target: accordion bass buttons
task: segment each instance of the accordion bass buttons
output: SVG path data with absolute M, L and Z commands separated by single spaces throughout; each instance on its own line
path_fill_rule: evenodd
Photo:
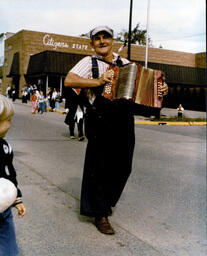
M 111 84 L 107 84 L 104 89 L 106 94 L 110 94 L 112 89 L 112 85 Z
M 106 84 L 104 88 L 104 92 L 107 94 L 111 94 L 112 92 L 112 85 L 114 77 L 114 71 L 111 69 L 109 70 L 111 74 L 111 82 Z
M 117 74 L 116 69 L 115 71 L 113 66 L 113 69 L 110 67 L 109 66 L 108 72 L 110 72 L 110 78 L 111 78 L 109 83 L 106 83 L 104 87 L 103 93 L 102 95 L 106 98 L 110 100 L 113 100 L 115 91 L 116 83 L 116 72 Z M 115 68 L 117 68 L 116 66 Z

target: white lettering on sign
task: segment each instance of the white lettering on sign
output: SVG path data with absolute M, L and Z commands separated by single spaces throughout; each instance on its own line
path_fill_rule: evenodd
M 72 43 L 72 48 L 75 49 L 84 50 L 88 50 L 88 45 L 76 44 L 75 42 L 73 45 Z
M 67 43 L 55 41 L 49 34 L 46 34 L 43 38 L 43 44 L 47 46 L 52 46 L 55 51 L 57 48 L 57 47 L 64 48 L 68 48 L 69 46 Z

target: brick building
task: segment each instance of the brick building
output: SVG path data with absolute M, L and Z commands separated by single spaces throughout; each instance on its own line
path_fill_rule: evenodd
M 74 37 L 56 34 L 40 32 L 26 30 L 22 30 L 15 34 L 10 33 L 5 41 L 4 63 L 2 67 L 2 84 L 1 93 L 5 94 L 7 86 L 11 85 L 15 86 L 19 97 L 21 97 L 21 91 L 26 83 L 36 84 L 39 88 L 45 92 L 48 87 L 55 87 L 60 89 L 64 95 L 64 89 L 63 82 L 68 70 L 84 56 L 93 54 L 93 50 L 90 45 L 90 38 Z M 180 102 L 186 109 L 205 110 L 206 78 L 205 66 L 206 62 L 206 53 L 201 53 L 195 54 L 155 48 L 149 48 L 148 68 L 161 69 L 165 74 L 169 89 L 169 93 L 164 102 L 165 106 L 170 107 L 176 107 Z M 144 65 L 145 55 L 145 46 L 131 45 L 131 60 L 132 60 Z M 116 42 L 113 49 L 116 53 L 121 44 Z M 127 49 L 123 49 L 122 57 L 127 57 Z

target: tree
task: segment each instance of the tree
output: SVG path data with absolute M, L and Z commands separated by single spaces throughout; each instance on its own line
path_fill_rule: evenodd
M 0 33 L 0 37 L 1 39 L 4 35 L 4 33 Z
M 86 33 L 84 33 L 79 36 L 81 37 L 85 37 L 90 38 L 90 32 Z
M 0 33 L 0 42 L 3 41 L 4 37 L 4 33 Z
M 146 43 L 147 31 L 145 30 L 140 29 L 140 24 L 139 22 L 131 32 L 131 43 L 133 44 L 142 45 L 146 45 Z M 117 36 L 116 40 L 118 41 L 125 42 L 127 39 L 128 41 L 128 32 L 125 30 L 123 30 L 117 34 Z M 151 39 L 149 37 L 149 43 L 151 43 Z

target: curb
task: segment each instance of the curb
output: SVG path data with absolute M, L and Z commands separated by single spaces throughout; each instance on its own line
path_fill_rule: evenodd
M 167 125 L 182 126 L 193 126 L 197 125 L 201 126 L 203 125 L 207 125 L 207 122 L 175 122 L 165 121 L 167 122 L 159 121 L 139 121 L 135 120 L 135 124 L 151 125 Z
M 66 111 L 60 110 L 56 110 L 50 111 L 50 109 L 48 109 L 48 112 L 56 112 L 60 114 L 64 114 L 65 112 Z
M 167 122 L 161 121 L 149 121 L 135 120 L 134 124 L 149 125 L 168 125 L 173 126 L 171 125 L 178 126 L 202 126 L 207 125 L 207 122 L 179 122 L 165 121 Z M 53 112 L 56 112 L 60 114 L 64 114 L 66 112 L 63 110 L 53 110 Z M 48 108 L 47 111 L 50 112 L 50 108 Z M 18 101 L 17 103 L 19 103 Z
M 135 120 L 135 124 L 152 125 L 167 125 L 174 126 L 172 125 L 177 126 L 202 126 L 207 125 L 207 122 L 179 122 L 165 121 L 167 122 L 161 121 L 141 121 Z M 62 110 L 53 110 L 53 112 L 58 112 L 59 114 L 63 114 L 66 113 Z

